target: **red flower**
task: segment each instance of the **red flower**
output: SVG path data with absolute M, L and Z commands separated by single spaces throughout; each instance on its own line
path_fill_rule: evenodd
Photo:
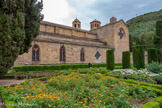
M 115 83 L 114 85 L 110 85 L 113 87 L 117 86 Z
M 117 84 L 121 84 L 121 82 L 120 82 Z

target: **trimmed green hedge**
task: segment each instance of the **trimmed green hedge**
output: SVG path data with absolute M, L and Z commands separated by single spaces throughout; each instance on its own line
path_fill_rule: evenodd
M 162 108 L 162 97 L 157 97 L 154 101 L 159 103 L 160 104 L 160 108 Z
M 159 103 L 157 102 L 149 102 L 140 107 L 141 108 L 160 108 Z
M 126 52 L 122 52 L 122 65 L 123 69 L 130 68 L 130 52 L 128 51 L 124 51 Z
M 160 85 L 153 84 L 141 82 L 136 81 L 132 80 L 127 80 L 119 79 L 131 85 L 138 85 L 146 89 L 149 89 L 155 92 L 158 96 L 162 96 L 162 86 Z
M 152 48 L 148 49 L 148 63 L 152 63 L 153 61 L 156 62 L 158 61 L 158 57 L 157 50 L 156 48 Z
M 114 50 L 107 50 L 106 55 L 106 59 L 107 69 L 110 70 L 114 70 L 114 63 L 115 65 L 114 61 L 115 63 L 114 58 Z
M 134 67 L 138 68 L 136 69 L 145 68 L 145 63 L 144 50 L 143 46 L 139 45 L 134 47 L 133 48 L 133 61 Z
M 56 70 L 60 70 L 75 69 L 84 68 L 88 68 L 88 64 L 69 64 L 67 65 L 35 65 L 21 66 L 17 66 L 13 67 L 13 72 L 19 73 L 24 72 L 50 72 Z M 92 64 L 92 66 L 93 68 L 106 67 L 106 64 L 104 63 L 100 63 L 102 64 Z M 122 64 L 120 63 L 116 63 L 115 65 L 115 69 L 122 69 Z

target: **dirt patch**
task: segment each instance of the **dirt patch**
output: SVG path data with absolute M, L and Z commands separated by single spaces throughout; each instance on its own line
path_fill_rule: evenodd
M 145 98 L 147 99 L 138 100 L 134 99 L 130 101 L 130 104 L 133 105 L 134 108 L 138 108 L 148 102 L 152 101 L 154 99 L 150 98 Z

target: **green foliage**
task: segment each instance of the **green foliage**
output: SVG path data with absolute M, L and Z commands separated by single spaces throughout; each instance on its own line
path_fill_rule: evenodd
M 149 64 L 146 66 L 146 67 L 148 71 L 159 74 L 160 73 L 162 73 L 162 65 L 161 65 L 157 62 L 153 62 Z
M 158 60 L 158 62 L 161 63 L 162 61 L 162 53 L 159 49 L 157 52 Z
M 141 108 L 160 108 L 159 103 L 157 102 L 149 102 L 140 107 Z
M 161 49 L 162 47 L 162 20 L 160 20 L 156 22 L 156 35 L 154 39 L 154 43 L 156 48 Z
M 158 84 L 162 84 L 162 75 L 156 75 L 158 76 L 153 76 L 152 79 L 154 79 L 157 83 Z
M 152 63 L 153 61 L 156 62 L 158 61 L 158 58 L 157 49 L 153 48 L 149 49 L 148 50 L 148 63 Z
M 1 0 L 0 7 L 0 40 L 0 74 L 6 74 L 8 70 L 9 69 L 13 66 L 14 62 L 18 56 L 18 55 L 28 51 L 29 48 L 33 39 L 39 34 L 39 29 L 40 21 L 42 20 L 42 16 L 40 13 L 42 9 L 42 2 L 38 2 L 37 0 Z
M 124 52 L 122 54 L 122 63 L 123 69 L 130 68 L 130 52 L 128 51 Z
M 114 61 L 115 63 L 114 58 L 114 50 L 107 50 L 106 54 L 106 58 L 107 68 L 109 70 L 113 70 L 114 68 Z
M 138 69 L 145 68 L 145 63 L 144 50 L 143 46 L 139 45 L 134 47 L 133 48 L 133 59 L 134 67 L 136 67 Z
M 162 97 L 157 97 L 154 101 L 159 103 L 160 104 L 160 108 L 162 108 Z

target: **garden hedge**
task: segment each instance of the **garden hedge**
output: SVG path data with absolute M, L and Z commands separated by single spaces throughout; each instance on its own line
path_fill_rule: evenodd
M 134 67 L 136 67 L 138 69 L 145 68 L 145 61 L 144 50 L 143 46 L 139 45 L 134 47 L 133 48 L 133 61 Z
M 160 103 L 160 108 L 162 108 L 162 97 L 158 97 L 153 101 Z
M 114 61 L 115 63 L 114 58 L 114 50 L 107 50 L 106 55 L 106 62 L 107 66 L 106 64 L 108 70 L 114 70 Z
M 140 107 L 141 108 L 160 108 L 159 103 L 157 102 L 149 102 Z
M 126 52 L 122 52 L 122 65 L 123 69 L 130 68 L 130 52 L 128 51 L 124 51 Z
M 148 50 L 148 63 L 150 63 L 154 61 L 155 62 L 159 61 L 158 60 L 158 58 L 157 49 L 155 48 L 151 48 L 149 49 Z
M 151 90 L 155 92 L 158 96 L 162 96 L 162 86 L 160 85 L 153 84 L 141 82 L 136 81 L 132 80 L 127 80 L 119 79 L 129 84 L 130 85 L 137 85 L 143 88 Z
M 21 66 L 17 66 L 13 67 L 13 72 L 19 73 L 24 72 L 50 72 L 56 70 L 60 70 L 75 69 L 84 68 L 88 68 L 88 64 L 66 64 L 64 65 L 33 65 Z M 106 67 L 106 64 L 105 63 L 101 63 L 99 64 L 92 64 L 92 66 L 93 68 Z M 116 63 L 115 66 L 116 69 L 122 69 L 122 64 L 120 63 Z

